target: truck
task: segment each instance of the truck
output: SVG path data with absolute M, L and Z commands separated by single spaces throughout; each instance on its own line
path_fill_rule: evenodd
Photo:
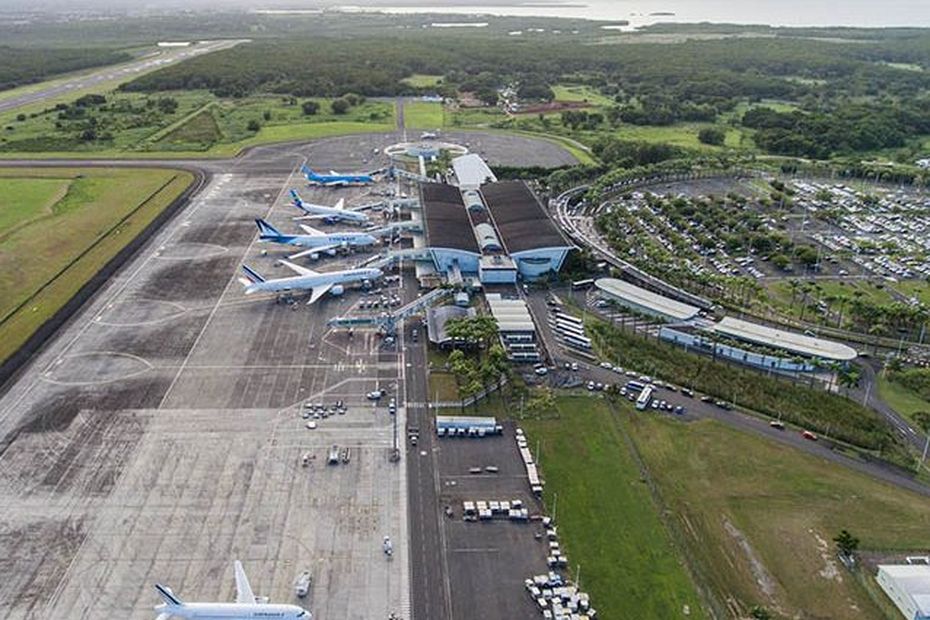
M 336 465 L 340 463 L 340 451 L 338 445 L 333 445 L 330 449 L 328 457 L 328 465 Z

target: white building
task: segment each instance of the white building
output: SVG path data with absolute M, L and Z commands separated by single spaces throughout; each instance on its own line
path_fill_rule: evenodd
M 907 620 L 930 620 L 930 565 L 923 564 L 883 565 L 878 566 L 877 582 Z

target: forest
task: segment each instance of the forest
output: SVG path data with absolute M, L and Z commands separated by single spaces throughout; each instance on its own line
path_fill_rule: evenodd
M 16 48 L 5 46 L 0 46 L 0 85 L 0 91 L 43 80 L 53 75 L 131 60 L 131 56 L 123 52 L 106 49 L 82 48 L 56 48 L 52 49 Z

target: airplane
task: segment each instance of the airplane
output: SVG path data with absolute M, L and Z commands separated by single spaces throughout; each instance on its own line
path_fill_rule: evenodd
M 329 223 L 341 221 L 359 225 L 370 224 L 370 219 L 367 214 L 354 209 L 346 209 L 344 206 L 344 199 L 340 199 L 333 207 L 303 202 L 297 191 L 293 189 L 289 191 L 292 198 L 292 204 L 298 209 L 305 213 L 305 216 L 296 219 L 321 219 Z
M 303 164 L 301 171 L 311 185 L 334 186 L 363 185 L 367 185 L 375 182 L 373 176 L 368 174 L 339 174 L 333 171 L 328 174 L 317 173 L 307 166 Z
M 259 240 L 300 247 L 309 248 L 288 256 L 291 261 L 308 255 L 315 260 L 323 252 L 333 257 L 340 248 L 372 246 L 376 243 L 376 238 L 370 234 L 359 232 L 344 232 L 328 234 L 305 225 L 301 225 L 302 230 L 307 234 L 297 235 L 285 235 L 263 219 L 256 219 L 255 221 L 260 231 Z
M 246 277 L 239 280 L 245 287 L 246 294 L 251 294 L 255 292 L 273 292 L 278 293 L 310 290 L 311 294 L 307 305 L 313 304 L 327 292 L 337 296 L 344 292 L 344 284 L 359 282 L 369 282 L 382 277 L 384 273 L 378 268 L 359 268 L 329 272 L 318 272 L 292 263 L 282 259 L 280 263 L 286 266 L 299 275 L 268 280 L 246 265 L 242 266 Z
M 253 618 L 273 618 L 312 620 L 312 614 L 301 607 L 289 604 L 273 604 L 265 602 L 254 595 L 241 563 L 237 560 L 234 564 L 236 585 L 236 601 L 231 603 L 184 602 L 169 588 L 160 584 L 155 584 L 156 591 L 165 602 L 155 607 L 155 611 L 160 613 L 155 620 L 167 620 L 171 618 L 211 618 L 217 620 L 245 620 Z

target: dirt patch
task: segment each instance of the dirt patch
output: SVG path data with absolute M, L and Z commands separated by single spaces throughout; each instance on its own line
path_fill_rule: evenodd
M 831 547 L 830 543 L 821 536 L 815 530 L 809 530 L 809 532 L 815 539 L 820 557 L 825 564 L 818 573 L 822 578 L 840 583 L 843 581 L 842 575 Z
M 774 597 L 776 590 L 776 583 L 753 548 L 748 540 L 742 532 L 726 518 L 724 518 L 723 524 L 726 531 L 738 545 L 748 561 L 753 578 L 762 592 L 770 599 Z
M 248 244 L 257 233 L 257 229 L 253 218 L 233 218 L 207 226 L 193 227 L 182 236 L 181 242 L 219 245 L 224 247 L 228 247 Z

